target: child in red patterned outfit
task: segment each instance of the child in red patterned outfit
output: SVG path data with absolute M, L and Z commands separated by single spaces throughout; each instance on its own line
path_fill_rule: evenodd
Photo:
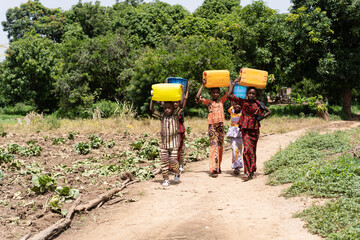
M 237 97 L 232 94 L 234 84 L 240 82 L 238 77 L 230 87 L 229 92 L 229 97 L 231 101 L 234 101 L 240 105 L 242 109 L 242 114 L 239 120 L 239 126 L 241 129 L 244 149 L 243 152 L 244 172 L 246 174 L 241 178 L 246 181 L 253 178 L 256 171 L 256 149 L 257 143 L 259 136 L 260 121 L 270 115 L 271 111 L 261 102 L 255 100 L 256 96 L 256 88 L 252 87 L 248 87 L 246 100 Z

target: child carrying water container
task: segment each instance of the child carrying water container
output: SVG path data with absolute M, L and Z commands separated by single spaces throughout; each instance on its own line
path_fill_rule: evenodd
M 225 118 L 224 114 L 223 105 L 228 99 L 227 92 L 224 96 L 220 98 L 220 88 L 210 88 L 210 93 L 212 100 L 205 99 L 201 97 L 201 93 L 203 88 L 206 84 L 206 80 L 203 80 L 203 83 L 198 92 L 196 98 L 197 102 L 201 102 L 207 106 L 209 111 L 208 118 L 208 127 L 210 142 L 210 154 L 209 158 L 210 172 L 212 177 L 217 177 L 220 172 L 221 174 L 221 166 L 223 150 L 224 136 L 224 124 Z
M 178 159 L 178 151 L 180 143 L 179 124 L 179 117 L 182 111 L 181 107 L 175 109 L 174 102 L 164 102 L 163 109 L 163 114 L 153 108 L 153 100 L 151 100 L 150 105 L 150 109 L 154 117 L 159 118 L 161 122 L 161 149 L 160 156 L 162 164 L 161 165 L 163 178 L 164 180 L 162 185 L 166 187 L 170 185 L 169 177 L 168 174 L 169 164 L 175 173 L 174 182 L 180 182 L 180 173 Z
M 174 102 L 174 105 L 175 109 L 182 107 L 182 111 L 179 118 L 179 128 L 180 140 L 178 152 L 178 159 L 180 172 L 184 171 L 184 148 L 185 148 L 184 144 L 185 134 L 184 117 L 184 111 L 187 103 L 189 91 L 189 83 L 187 80 L 186 87 L 186 92 L 183 97 L 181 101 Z M 167 81 L 168 83 L 168 78 Z
M 242 137 L 241 130 L 240 130 L 238 122 L 242 113 L 241 112 L 241 108 L 239 104 L 235 104 L 229 108 L 228 111 L 230 113 L 231 119 L 231 125 L 226 136 L 230 138 L 232 150 L 232 169 L 234 169 L 234 173 L 235 175 L 239 175 L 240 174 L 240 170 L 243 166 L 242 159 Z
M 269 116 L 271 112 L 263 103 L 256 100 L 257 91 L 255 87 L 248 87 L 246 94 L 246 99 L 242 99 L 232 95 L 234 84 L 240 82 L 238 77 L 230 87 L 229 92 L 229 97 L 231 101 L 234 101 L 241 106 L 242 114 L 239 120 L 239 127 L 241 130 L 244 148 L 243 158 L 244 164 L 244 176 L 241 178 L 246 181 L 251 179 L 255 176 L 256 168 L 256 148 L 260 133 L 259 130 L 261 126 L 260 121 L 265 118 Z

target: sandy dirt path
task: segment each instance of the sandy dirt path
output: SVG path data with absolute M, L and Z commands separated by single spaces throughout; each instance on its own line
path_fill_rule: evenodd
M 283 148 L 298 137 L 304 134 L 305 130 L 300 130 L 289 133 L 271 135 L 260 138 L 257 151 L 258 159 L 258 169 L 256 178 L 247 182 L 242 181 L 240 177 L 232 175 L 230 150 L 225 152 L 222 166 L 223 172 L 216 180 L 208 175 L 208 160 L 188 164 L 179 184 L 173 184 L 166 189 L 161 186 L 161 178 L 159 174 L 155 179 L 129 187 L 127 197 L 136 198 L 136 202 L 123 203 L 111 206 L 106 206 L 76 218 L 72 227 L 57 238 L 62 240 L 121 239 L 216 239 L 272 239 L 301 240 L 322 239 L 318 236 L 312 235 L 303 227 L 304 223 L 300 219 L 291 217 L 292 215 L 310 205 L 317 200 L 303 197 L 287 199 L 279 196 L 284 186 L 266 186 L 267 176 L 263 175 L 264 169 L 263 164 L 281 148 Z M 344 124 L 330 123 L 325 128 L 333 130 L 344 128 Z M 347 123 L 346 128 L 355 123 Z

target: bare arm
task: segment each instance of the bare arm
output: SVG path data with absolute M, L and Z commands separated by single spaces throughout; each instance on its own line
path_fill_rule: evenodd
M 184 110 L 186 106 L 188 98 L 189 90 L 189 82 L 187 82 L 186 92 L 185 97 L 183 101 L 182 108 Z
M 271 114 L 271 110 L 267 107 L 265 105 L 265 111 L 266 113 L 262 116 L 262 120 L 263 119 L 267 117 Z
M 154 111 L 153 101 L 151 98 L 150 106 L 150 110 L 152 113 L 153 115 Z
M 198 102 L 201 96 L 201 93 L 203 88 L 206 83 L 206 81 L 204 78 L 203 83 L 200 88 L 196 96 L 196 102 Z
M 230 84 L 228 94 L 229 99 L 233 92 L 234 85 L 239 82 L 239 77 L 234 80 L 234 84 L 231 83 L 231 79 L 230 82 Z

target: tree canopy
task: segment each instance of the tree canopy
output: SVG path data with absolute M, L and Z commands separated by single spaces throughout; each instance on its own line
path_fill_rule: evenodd
M 165 81 L 165 77 L 174 76 L 184 77 L 191 80 L 190 100 L 201 82 L 201 72 L 210 69 L 229 69 L 233 79 L 237 77 L 241 68 L 250 67 L 268 71 L 273 80 L 266 89 L 267 93 L 272 93 L 284 86 L 293 87 L 295 92 L 309 97 L 321 94 L 328 97 L 331 102 L 343 104 L 343 108 L 349 115 L 352 100 L 359 97 L 360 53 L 360 2 L 355 0 L 333 1 L 314 1 L 293 0 L 290 14 L 281 14 L 267 6 L 260 0 L 244 7 L 239 0 L 207 0 L 192 14 L 179 5 L 172 5 L 159 1 L 147 3 L 140 0 L 117 1 L 112 7 L 101 6 L 100 2 L 79 2 L 67 10 L 45 8 L 39 0 L 29 0 L 28 2 L 7 10 L 6 19 L 2 24 L 11 42 L 7 58 L 0 65 L 0 107 L 22 102 L 34 104 L 41 110 L 53 111 L 60 108 L 64 113 L 81 108 L 87 108 L 102 100 L 124 100 L 133 102 L 141 115 L 147 113 L 151 84 Z M 188 107 L 195 107 L 191 99 Z

